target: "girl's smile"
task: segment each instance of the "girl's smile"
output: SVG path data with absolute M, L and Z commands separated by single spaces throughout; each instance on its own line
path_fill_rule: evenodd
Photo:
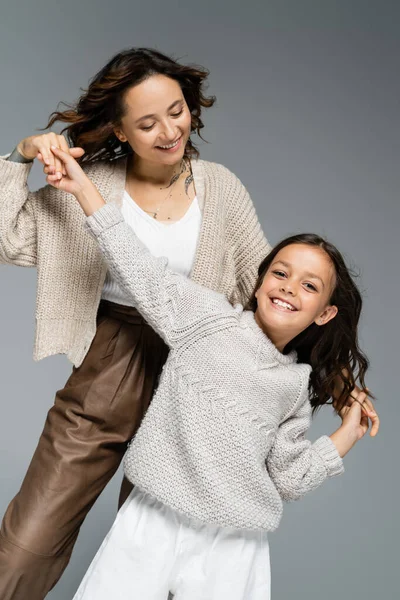
M 335 283 L 335 274 L 334 267 L 328 256 L 321 248 L 309 246 L 305 244 L 291 244 L 281 249 L 268 269 L 260 287 L 256 292 L 257 306 L 255 317 L 257 323 L 274 343 L 282 351 L 286 344 L 313 323 L 324 325 L 336 315 L 338 308 L 329 304 Z

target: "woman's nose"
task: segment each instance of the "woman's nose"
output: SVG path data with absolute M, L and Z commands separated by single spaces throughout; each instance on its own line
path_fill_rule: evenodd
M 176 136 L 176 130 L 174 124 L 168 120 L 166 120 L 163 124 L 163 133 L 168 140 L 170 142 L 175 141 L 174 140 Z

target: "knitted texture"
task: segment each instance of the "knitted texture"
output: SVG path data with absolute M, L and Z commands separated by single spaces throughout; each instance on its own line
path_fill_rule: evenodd
M 38 275 L 36 309 L 36 329 L 34 359 L 39 360 L 51 354 L 65 353 L 75 366 L 80 365 L 90 346 L 96 330 L 96 314 L 107 271 L 107 267 L 95 242 L 83 228 L 84 214 L 72 196 L 50 186 L 31 193 L 26 182 L 32 165 L 12 162 L 3 157 L 0 161 L 0 263 L 37 267 Z M 256 280 L 258 264 L 271 249 L 263 234 L 250 198 L 240 181 L 223 166 L 199 160 L 192 163 L 196 192 L 203 214 L 201 234 L 191 275 L 193 280 L 224 294 L 232 302 L 245 302 L 252 292 Z M 107 203 L 120 205 L 125 185 L 126 159 L 121 159 L 113 162 L 92 164 L 85 169 Z
M 128 449 L 124 463 L 125 473 L 130 481 L 177 511 L 205 522 L 238 528 L 274 530 L 280 522 L 283 500 L 294 500 L 317 487 L 327 478 L 343 472 L 343 463 L 332 441 L 325 435 L 312 444 L 304 438 L 311 421 L 311 407 L 308 397 L 309 365 L 296 363 L 296 352 L 286 355 L 281 354 L 255 322 L 253 313 L 231 305 L 225 297 L 169 270 L 165 259 L 152 257 L 126 223 L 117 207 L 107 204 L 87 219 L 87 227 L 96 238 L 113 275 L 149 323 L 163 338 L 171 348 L 157 391 L 138 431 Z

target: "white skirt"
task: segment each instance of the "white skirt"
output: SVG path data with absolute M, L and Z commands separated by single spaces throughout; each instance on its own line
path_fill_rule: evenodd
M 134 488 L 129 497 L 119 511 L 114 523 L 91 564 L 73 600 L 165 600 L 172 598 L 180 600 L 270 600 L 270 567 L 268 538 L 266 531 L 248 531 L 205 524 L 177 513 L 146 493 Z

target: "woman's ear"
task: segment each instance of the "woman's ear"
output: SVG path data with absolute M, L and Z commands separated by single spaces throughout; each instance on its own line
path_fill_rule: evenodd
M 120 127 L 115 127 L 113 131 L 117 138 L 122 142 L 127 142 L 127 139 Z
M 333 305 L 328 305 L 320 315 L 316 318 L 314 322 L 319 326 L 325 325 L 326 324 L 333 319 L 337 315 L 338 311 L 337 307 Z

